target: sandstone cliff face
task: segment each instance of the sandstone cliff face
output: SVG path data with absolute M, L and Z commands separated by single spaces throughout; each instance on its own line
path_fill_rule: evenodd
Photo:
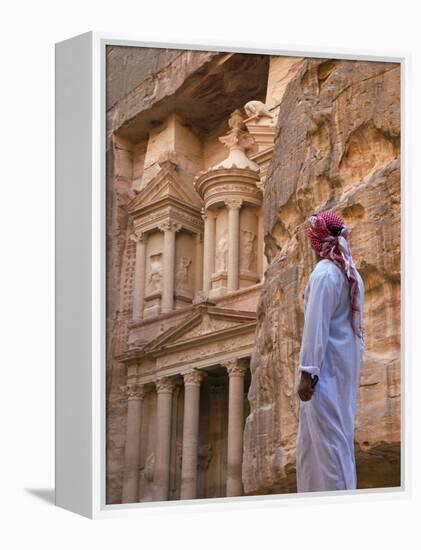
M 365 282 L 365 329 L 366 353 L 361 372 L 356 430 L 356 450 L 359 487 L 400 485 L 400 79 L 399 66 L 388 63 L 358 62 L 307 59 L 288 87 L 280 105 L 277 140 L 266 182 L 264 204 L 266 254 L 270 262 L 258 307 L 258 324 L 255 350 L 251 363 L 252 382 L 249 390 L 250 414 L 246 420 L 243 462 L 243 481 L 246 494 L 295 491 L 295 443 L 299 402 L 295 392 L 298 361 L 303 322 L 303 295 L 306 282 L 313 267 L 313 260 L 305 231 L 306 219 L 314 210 L 330 208 L 340 212 L 351 229 L 350 242 L 355 262 Z

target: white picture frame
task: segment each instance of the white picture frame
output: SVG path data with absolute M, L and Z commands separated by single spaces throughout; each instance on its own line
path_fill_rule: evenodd
M 181 512 L 188 509 L 211 510 L 216 506 L 228 509 L 261 506 L 299 505 L 301 499 L 311 499 L 314 503 L 406 498 L 410 495 L 410 447 L 408 413 L 410 406 L 407 390 L 410 377 L 408 360 L 410 312 L 405 301 L 409 288 L 408 245 L 405 233 L 408 222 L 405 207 L 410 199 L 406 145 L 408 77 L 411 56 L 407 53 L 372 52 L 310 48 L 292 49 L 271 44 L 250 45 L 225 41 L 202 44 L 153 41 L 90 32 L 56 44 L 56 505 L 90 518 L 100 518 L 132 514 L 158 513 L 161 509 L 170 507 Z M 105 47 L 112 45 L 237 52 L 395 62 L 401 64 L 402 176 L 402 224 L 401 235 L 402 249 L 401 270 L 404 275 L 401 308 L 401 359 L 402 402 L 401 409 L 402 444 L 402 472 L 401 487 L 327 493 L 248 496 L 188 501 L 175 501 L 109 505 L 105 504 Z

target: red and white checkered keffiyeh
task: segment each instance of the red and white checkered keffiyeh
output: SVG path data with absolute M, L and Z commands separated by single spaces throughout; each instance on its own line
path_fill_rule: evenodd
M 308 234 L 312 247 L 320 257 L 328 259 L 337 264 L 345 273 L 347 277 L 349 285 L 349 290 L 352 312 L 352 327 L 355 333 L 362 338 L 363 334 L 361 322 L 359 289 L 356 268 L 351 253 L 348 241 L 349 233 L 349 228 L 345 225 L 343 220 L 339 215 L 332 211 L 323 211 L 317 214 L 313 214 L 309 219 Z

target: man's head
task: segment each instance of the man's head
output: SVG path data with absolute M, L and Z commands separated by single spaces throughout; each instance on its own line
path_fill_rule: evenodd
M 319 259 L 324 257 L 325 242 L 341 235 L 348 236 L 343 233 L 346 227 L 342 218 L 336 213 L 329 210 L 310 215 L 309 221 L 308 234 L 311 245 L 316 254 Z
M 352 311 L 352 325 L 355 332 L 361 336 L 362 330 L 361 319 L 359 309 L 359 290 L 357 280 L 357 273 L 348 242 L 349 230 L 340 216 L 334 212 L 327 210 L 313 215 L 309 217 L 308 235 L 312 248 L 318 257 L 331 260 L 344 270 L 349 282 Z

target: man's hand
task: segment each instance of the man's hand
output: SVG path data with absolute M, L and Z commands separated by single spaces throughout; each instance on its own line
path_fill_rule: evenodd
M 309 401 L 314 393 L 314 389 L 312 387 L 312 377 L 310 373 L 302 371 L 297 393 L 302 401 Z

